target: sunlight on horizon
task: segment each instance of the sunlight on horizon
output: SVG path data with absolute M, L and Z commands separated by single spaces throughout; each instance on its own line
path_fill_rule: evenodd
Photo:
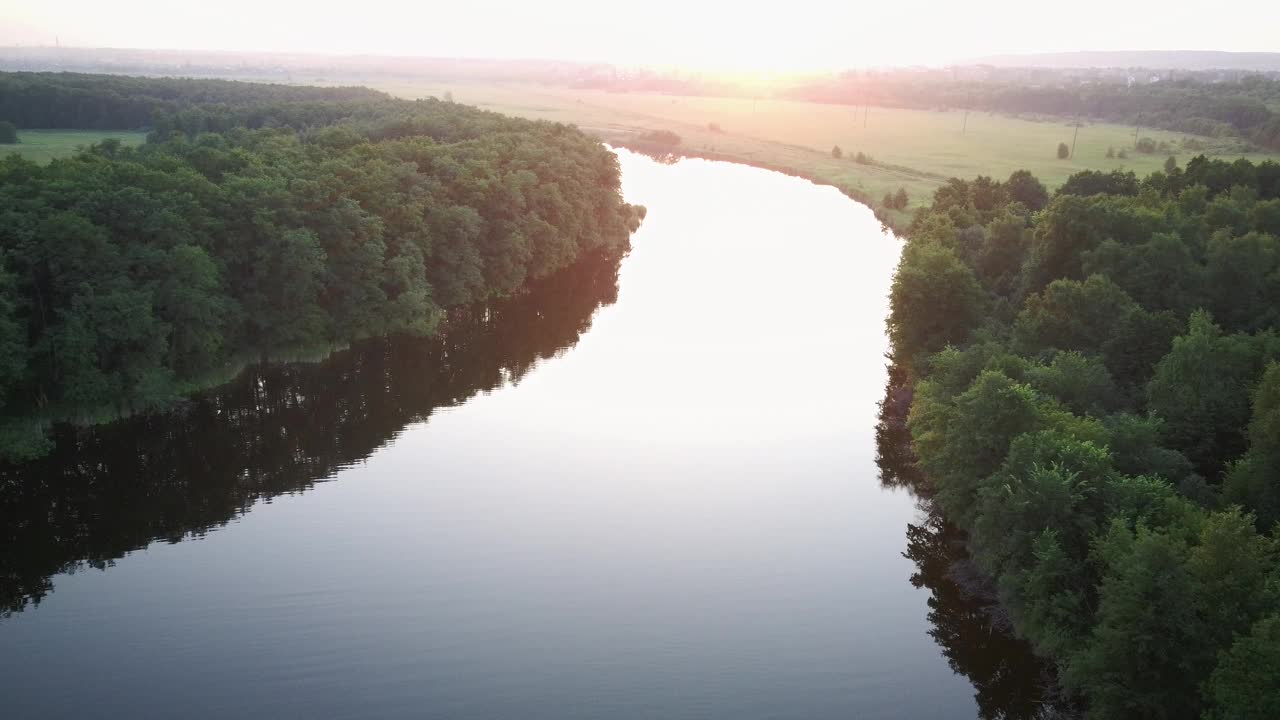
M 1189 6 L 1123 5 L 1087 0 L 1055 16 L 1015 0 L 983 0 L 960 7 L 916 0 L 846 7 L 805 0 L 763 9 L 737 4 L 656 0 L 642 7 L 606 7 L 580 0 L 551 0 L 537 5 L 484 2 L 437 6 L 390 0 L 367 0 L 353 16 L 350 6 L 294 0 L 231 0 L 209 5 L 187 5 L 179 18 L 160 0 L 121 0 L 111 3 L 84 0 L 0 7 L 0 45 L 51 45 L 100 47 L 428 56 L 557 59 L 700 69 L 787 72 L 867 66 L 942 64 L 990 54 L 1091 50 L 1211 49 L 1249 51 L 1276 50 L 1272 22 L 1238 23 L 1234 14 L 1204 14 Z

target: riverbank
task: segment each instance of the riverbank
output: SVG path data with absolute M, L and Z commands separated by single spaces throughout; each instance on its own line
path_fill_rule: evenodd
M 708 150 L 688 150 L 678 147 L 668 151 L 662 147 L 646 142 L 638 134 L 620 135 L 607 144 L 613 147 L 620 147 L 661 160 L 667 156 L 675 160 L 686 158 L 695 158 L 729 163 L 762 169 L 809 181 L 818 185 L 834 187 L 847 197 L 871 209 L 884 228 L 898 235 L 902 235 L 910 223 L 912 211 L 888 208 L 860 189 L 836 183 L 819 175 L 806 173 L 793 167 L 778 165 L 765 161 L 748 159 Z

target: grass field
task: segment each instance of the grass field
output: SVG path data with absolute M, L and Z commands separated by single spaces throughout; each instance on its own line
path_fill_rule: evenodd
M 767 99 L 710 98 L 580 90 L 522 84 L 460 84 L 378 81 L 370 77 L 369 84 L 399 96 L 412 98 L 451 93 L 456 101 L 514 115 L 573 123 L 607 141 L 620 142 L 646 130 L 669 129 L 681 135 L 685 151 L 713 153 L 733 159 L 781 168 L 878 199 L 901 186 L 907 190 L 913 207 L 925 204 L 934 190 L 949 177 L 967 178 L 983 174 L 1003 179 L 1016 169 L 1029 169 L 1053 189 L 1081 169 L 1129 169 L 1141 176 L 1161 168 L 1168 154 L 1142 155 L 1133 150 L 1134 127 L 1090 122 L 1080 126 L 1074 159 L 1057 160 L 1057 143 L 1071 144 L 1073 129 L 1069 121 L 1024 119 L 974 112 L 965 124 L 963 111 L 925 111 L 871 107 L 865 118 L 861 108 Z M 1204 155 L 1260 159 L 1280 157 L 1275 154 L 1241 154 L 1235 140 L 1196 139 L 1205 144 Z M 1141 129 L 1140 135 L 1178 147 L 1185 134 Z M 1106 158 L 1107 147 L 1128 149 L 1128 159 Z M 860 151 L 872 157 L 872 164 L 857 164 L 852 158 Z M 831 158 L 831 147 L 838 144 L 845 151 L 843 160 Z M 1200 152 L 1174 153 L 1181 163 Z M 710 131 L 710 123 L 717 123 L 723 132 Z
M 20 144 L 0 146 L 0 156 L 16 153 L 24 158 L 41 163 L 47 163 L 52 159 L 71 155 L 79 148 L 110 138 L 118 138 L 124 145 L 138 145 L 145 141 L 145 133 L 137 132 L 58 130 L 19 130 L 18 135 Z

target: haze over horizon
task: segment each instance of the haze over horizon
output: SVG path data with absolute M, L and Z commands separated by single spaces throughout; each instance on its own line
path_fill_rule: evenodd
M 983 0 L 963 6 L 938 6 L 925 0 L 913 0 L 862 7 L 829 7 L 815 0 L 797 0 L 786 5 L 784 14 L 757 12 L 724 3 L 696 4 L 657 0 L 644 7 L 603 7 L 578 0 L 549 0 L 536 6 L 486 2 L 429 7 L 393 0 L 368 0 L 355 12 L 327 12 L 336 6 L 293 0 L 259 1 L 229 0 L 213 5 L 189 5 L 177 16 L 161 0 L 121 0 L 108 4 L 86 0 L 68 0 L 55 4 L 0 5 L 0 45 L 52 45 L 151 49 L 292 52 L 515 59 L 538 58 L 716 69 L 791 71 L 882 65 L 943 64 L 988 55 L 1073 51 L 1216 50 L 1247 52 L 1280 50 L 1271 21 L 1240 23 L 1235 13 L 1203 13 L 1189 6 L 1159 6 L 1149 1 L 1125 5 L 1086 0 L 1054 16 L 1015 0 Z M 1280 23 L 1280 9 L 1265 10 L 1258 8 Z

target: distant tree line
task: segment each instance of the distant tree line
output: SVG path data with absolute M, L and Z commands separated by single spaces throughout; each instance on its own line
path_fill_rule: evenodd
M 931 75 L 916 77 L 910 74 L 872 74 L 850 73 L 836 79 L 790 90 L 789 96 L 812 101 L 857 105 L 869 103 L 892 107 L 928 109 L 958 108 L 1015 114 L 1035 114 L 1088 118 L 1214 136 L 1239 136 L 1265 147 L 1280 149 L 1280 113 L 1273 109 L 1280 103 L 1280 81 L 1251 75 L 1238 82 L 1217 83 L 1191 79 L 1172 82 L 1148 82 L 1145 78 L 1132 85 L 1108 81 L 1082 83 L 1064 79 L 1042 84 L 1007 80 L 979 81 L 972 80 L 950 81 Z
M 1019 633 L 1059 666 L 1066 690 L 1087 702 L 1092 718 L 1280 718 L 1280 354 L 1280 164 L 1197 159 L 1139 181 L 1131 172 L 1086 172 L 1072 177 L 1053 197 L 1025 170 L 1003 182 L 984 177 L 949 181 L 914 220 L 891 290 L 890 331 L 905 424 L 932 501 L 965 533 L 972 558 L 994 581 Z
M 0 162 L 0 452 L 15 459 L 43 449 L 41 432 L 30 421 L 133 410 L 163 403 L 235 362 L 281 351 L 332 346 L 363 337 L 391 333 L 430 334 L 448 307 L 512 294 L 590 253 L 623 254 L 644 211 L 621 201 L 617 157 L 574 128 L 514 119 L 450 103 L 397 101 L 372 91 L 296 88 L 225 82 L 100 77 L 24 76 L 24 124 L 34 117 L 60 117 L 68 81 L 84 96 L 105 98 L 62 122 L 114 116 L 110 107 L 151 103 L 149 113 L 128 119 L 155 128 L 147 144 L 132 150 L 108 140 L 74 157 L 42 166 L 11 156 Z
M 51 72 L 0 72 L 0 118 L 23 128 L 60 129 L 133 130 L 148 128 L 164 117 L 198 109 L 202 113 L 225 118 L 238 117 L 231 126 L 262 127 L 272 122 L 286 122 L 279 116 L 287 107 L 292 115 L 289 121 L 296 127 L 307 113 L 314 113 L 314 124 L 328 124 L 357 112 L 360 103 L 384 103 L 391 99 L 387 94 L 361 87 L 324 88 L 205 79 L 154 78 Z

